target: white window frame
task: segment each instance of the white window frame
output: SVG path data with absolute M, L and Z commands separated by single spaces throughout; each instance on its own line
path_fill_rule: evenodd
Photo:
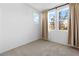
M 63 10 L 62 9 L 67 7 L 68 9 L 69 7 L 69 5 L 65 5 L 60 7 L 59 7 L 55 9 L 51 9 L 54 10 L 56 10 L 56 16 L 55 25 L 55 29 L 49 30 L 51 31 L 55 30 L 64 31 L 68 31 L 68 27 L 67 30 L 59 30 L 59 20 L 60 22 L 59 17 L 59 11 Z M 47 17 L 49 18 L 49 16 Z M 68 19 L 69 17 L 70 17 L 69 15 Z M 68 20 L 69 23 L 69 19 Z M 50 19 L 48 19 L 48 20 L 49 20 Z
M 60 20 L 59 20 L 59 11 L 61 11 L 63 8 L 69 8 L 69 5 L 67 5 L 57 8 L 57 24 L 58 24 L 58 27 L 57 28 L 59 31 L 68 31 L 68 27 L 67 30 L 59 30 L 59 22 Z M 69 22 L 69 19 L 68 19 L 68 22 Z M 61 20 L 61 21 L 64 21 L 64 20 Z M 69 18 L 69 17 L 68 18 Z

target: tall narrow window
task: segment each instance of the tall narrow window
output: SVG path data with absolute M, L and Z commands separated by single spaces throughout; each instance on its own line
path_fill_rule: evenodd
M 39 17 L 40 17 L 39 13 L 35 12 L 33 14 L 33 19 L 35 24 L 39 24 Z
M 67 30 L 68 28 L 69 15 L 69 7 L 67 6 L 62 6 L 64 7 L 60 7 L 58 10 L 59 14 L 58 12 L 59 16 L 58 20 L 59 18 L 59 30 Z
M 55 29 L 55 25 L 56 15 L 56 10 L 52 10 L 48 11 L 48 30 L 54 30 Z

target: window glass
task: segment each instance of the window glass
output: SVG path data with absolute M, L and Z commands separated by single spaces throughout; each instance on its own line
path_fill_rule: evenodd
M 39 24 L 39 14 L 36 12 L 34 12 L 33 15 L 33 19 L 35 24 Z
M 68 18 L 69 13 L 69 9 L 67 8 L 63 9 L 59 12 L 59 20 L 67 20 Z
M 48 13 L 48 30 L 54 30 L 55 29 L 55 25 L 56 15 L 56 10 L 50 10 Z
M 48 12 L 48 30 L 67 30 L 68 29 L 69 17 L 69 6 L 68 5 L 64 5 L 66 6 L 59 7 L 55 9 L 53 9 L 49 11 Z
M 59 30 L 67 30 L 68 28 L 69 15 L 69 8 L 67 7 L 63 8 L 59 11 Z
M 68 21 L 66 20 L 62 21 L 59 21 L 59 30 L 67 30 L 68 26 Z

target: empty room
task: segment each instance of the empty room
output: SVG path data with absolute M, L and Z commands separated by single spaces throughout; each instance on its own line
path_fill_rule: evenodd
M 0 56 L 79 56 L 79 3 L 0 3 Z

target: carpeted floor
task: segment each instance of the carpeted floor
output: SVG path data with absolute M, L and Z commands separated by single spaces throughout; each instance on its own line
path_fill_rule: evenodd
M 1 54 L 0 55 L 3 56 L 79 56 L 79 50 L 74 48 L 68 47 L 57 43 L 46 41 L 41 40 L 37 40 L 37 41 L 32 42 L 28 44 L 18 47 L 9 51 L 5 52 Z

